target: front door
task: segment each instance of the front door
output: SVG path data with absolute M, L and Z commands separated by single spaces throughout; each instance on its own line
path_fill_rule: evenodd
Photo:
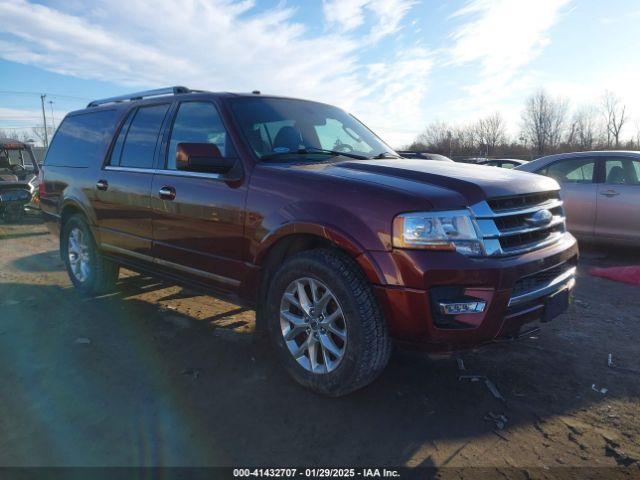
M 223 290 L 236 291 L 245 272 L 244 254 L 246 250 L 246 242 L 244 238 L 244 207 L 247 191 L 245 179 L 229 181 L 217 174 L 188 172 L 176 170 L 176 148 L 179 143 L 215 143 L 222 156 L 232 157 L 236 155 L 214 103 L 206 101 L 186 101 L 179 104 L 173 123 L 165 143 L 166 161 L 154 176 L 152 185 L 153 231 L 153 255 L 157 263 L 180 272 L 196 281 L 203 282 Z
M 140 107 L 130 112 L 121 127 L 106 166 L 99 172 L 95 187 L 96 191 L 94 204 L 100 236 L 101 247 L 114 253 L 125 254 L 150 259 L 152 231 L 151 210 L 151 189 L 155 159 L 158 147 L 158 137 L 171 103 L 160 104 Z
M 570 232 L 583 237 L 591 237 L 594 233 L 594 224 L 596 213 L 597 185 L 594 181 L 596 160 L 592 157 L 577 157 L 556 161 L 540 172 L 557 180 L 561 186 L 561 193 L 564 204 L 564 209 L 566 217 L 567 227 Z
M 597 236 L 640 242 L 640 160 L 627 157 L 609 157 L 604 159 L 604 168 L 603 183 L 599 184 L 598 193 L 597 214 L 595 231 Z

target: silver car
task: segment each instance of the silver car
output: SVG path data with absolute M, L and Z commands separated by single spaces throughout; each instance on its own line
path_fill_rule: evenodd
M 561 184 L 568 229 L 575 235 L 585 239 L 602 240 L 635 245 L 640 245 L 640 152 L 620 151 L 599 151 L 595 152 L 566 153 L 543 157 L 516 168 L 516 169 L 545 175 L 553 178 Z

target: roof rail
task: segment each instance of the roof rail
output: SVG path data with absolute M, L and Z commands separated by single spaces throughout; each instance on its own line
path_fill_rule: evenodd
M 191 92 L 191 90 L 183 86 L 175 86 L 171 87 L 157 89 L 139 92 L 92 101 L 86 106 L 89 108 L 111 103 L 117 103 L 127 101 L 141 100 L 141 99 L 158 96 L 182 94 Z

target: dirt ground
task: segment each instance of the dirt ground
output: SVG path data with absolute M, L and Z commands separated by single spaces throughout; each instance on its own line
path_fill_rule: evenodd
M 547 469 L 560 466 L 597 467 L 627 467 L 626 471 L 600 470 L 610 474 L 640 476 L 640 288 L 588 276 L 589 267 L 640 263 L 640 255 L 620 249 L 584 250 L 571 311 L 546 325 L 538 336 L 461 355 L 466 371 L 460 371 L 456 358 L 430 359 L 419 353 L 396 350 L 382 378 L 363 390 L 341 399 L 324 399 L 299 387 L 279 369 L 267 345 L 253 339 L 253 312 L 127 271 L 121 275 L 121 292 L 88 300 L 75 293 L 58 256 L 58 243 L 35 217 L 20 225 L 0 225 L 0 466 L 249 466 L 485 466 L 509 476 L 512 467 Z M 487 375 L 506 401 L 497 400 L 484 383 L 458 379 L 461 374 Z M 615 367 L 606 365 L 610 352 Z

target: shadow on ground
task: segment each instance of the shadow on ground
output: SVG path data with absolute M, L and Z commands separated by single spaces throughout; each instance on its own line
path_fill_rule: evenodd
M 18 299 L 18 303 L 3 307 L 0 328 L 0 377 L 11 389 L 0 392 L 0 403 L 8 414 L 0 416 L 0 465 L 316 465 L 321 466 L 372 465 L 447 465 L 476 456 L 504 454 L 527 439 L 516 439 L 521 428 L 534 426 L 541 435 L 528 440 L 553 446 L 553 436 L 573 434 L 546 430 L 545 420 L 620 399 L 640 397 L 637 378 L 610 371 L 591 347 L 600 340 L 588 337 L 530 339 L 517 346 L 502 346 L 464 355 L 467 372 L 461 372 L 454 359 L 433 361 L 416 352 L 397 351 L 380 379 L 368 388 L 339 399 L 322 398 L 299 387 L 278 367 L 268 346 L 250 334 L 234 331 L 234 316 L 242 312 L 237 306 L 202 320 L 132 297 L 168 287 L 145 275 L 121 279 L 121 293 L 88 300 L 70 288 L 14 283 L 1 285 L 3 298 Z M 481 382 L 458 381 L 460 373 L 477 373 L 490 377 L 508 402 L 498 401 Z M 484 419 L 489 412 L 508 415 L 507 429 L 497 429 L 495 423 Z M 606 380 L 610 388 L 606 397 L 590 389 L 591 383 Z M 579 325 L 583 315 L 562 319 L 564 332 Z M 590 447 L 576 448 L 575 461 L 588 460 Z M 189 297 L 187 290 L 175 295 Z

